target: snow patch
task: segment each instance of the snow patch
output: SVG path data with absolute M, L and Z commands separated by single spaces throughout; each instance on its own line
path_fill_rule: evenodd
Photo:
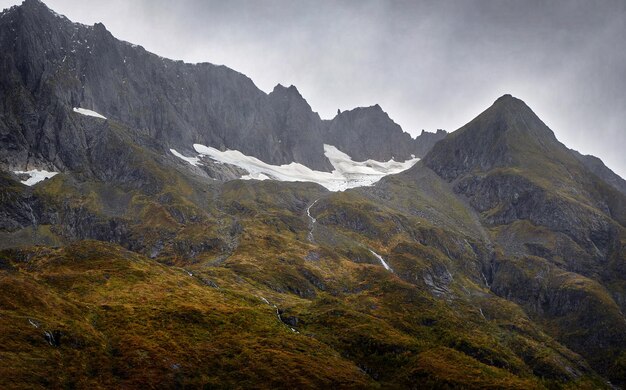
M 73 107 L 73 111 L 82 115 L 94 117 L 103 119 L 107 119 L 107 118 L 100 114 L 94 111 L 82 108 L 75 107 L 74 109 Z
M 185 161 L 194 166 L 196 166 L 201 165 L 200 160 L 198 157 L 187 157 L 181 154 L 174 149 L 170 149 L 170 152 L 177 157 Z
M 246 155 L 236 150 L 221 151 L 217 149 L 199 144 L 194 144 L 194 148 L 200 155 L 208 157 L 219 163 L 224 163 L 237 166 L 248 171 L 248 175 L 243 175 L 241 179 L 268 180 L 266 179 L 291 182 L 315 182 L 325 187 L 331 191 L 343 191 L 350 188 L 373 185 L 386 175 L 399 173 L 413 166 L 420 159 L 416 158 L 403 162 L 397 162 L 392 159 L 386 162 L 371 160 L 360 162 L 353 161 L 348 155 L 331 145 L 324 145 L 324 153 L 334 167 L 332 172 L 317 171 L 295 162 L 278 166 L 266 163 L 254 157 Z
M 261 181 L 266 180 L 270 180 L 272 179 L 268 176 L 262 173 L 250 173 L 252 174 L 245 175 L 240 178 L 243 180 L 259 180 Z
M 51 172 L 43 170 L 34 169 L 27 171 L 13 171 L 13 173 L 20 175 L 28 175 L 29 177 L 28 179 L 21 181 L 21 183 L 28 186 L 32 186 L 46 179 L 52 178 L 60 172 Z

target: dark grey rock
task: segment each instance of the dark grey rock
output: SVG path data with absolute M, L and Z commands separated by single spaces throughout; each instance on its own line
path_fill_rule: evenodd
M 609 168 L 597 157 L 590 155 L 584 155 L 574 150 L 571 151 L 579 161 L 593 173 L 626 196 L 626 180 L 623 179 Z
M 413 140 L 409 134 L 404 132 L 399 125 L 392 121 L 379 105 L 370 107 L 359 108 L 349 111 L 345 111 L 339 114 L 332 120 L 328 124 L 327 134 L 325 138 L 326 143 L 333 145 L 356 160 L 361 161 L 372 159 L 380 161 L 387 161 L 393 158 L 397 160 L 408 160 L 415 152 L 413 146 Z
M 298 162 L 315 169 L 329 171 L 332 167 L 323 154 L 323 143 L 341 142 L 340 148 L 357 159 L 406 159 L 416 152 L 416 142 L 378 108 L 368 108 L 340 114 L 331 122 L 332 132 L 293 86 L 286 88 L 279 85 L 269 95 L 258 89 L 249 78 L 229 68 L 206 63 L 188 64 L 159 57 L 138 46 L 115 39 L 100 22 L 91 27 L 74 23 L 54 13 L 39 1 L 28 1 L 4 12 L 0 22 L 0 46 L 2 53 L 0 64 L 0 164 L 3 168 L 47 167 L 65 171 L 83 171 L 87 174 L 96 173 L 90 158 L 102 145 L 102 132 L 113 131 L 121 124 L 128 129 L 131 141 L 162 154 L 169 153 L 169 147 L 192 154 L 192 144 L 199 143 L 222 149 L 234 149 L 272 164 Z M 108 120 L 86 117 L 71 111 L 75 107 L 91 109 L 105 116 Z M 360 112 L 377 111 L 364 116 Z M 384 146 L 376 147 L 382 138 Z M 343 137 L 328 136 L 337 133 Z

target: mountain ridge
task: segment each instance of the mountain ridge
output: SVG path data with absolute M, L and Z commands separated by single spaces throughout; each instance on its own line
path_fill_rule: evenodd
M 524 261 L 536 262 L 532 257 L 540 257 L 546 266 L 581 275 L 605 286 L 597 299 L 612 301 L 613 318 L 598 317 L 610 322 L 620 331 L 594 334 L 600 324 L 591 319 L 585 326 L 593 333 L 570 337 L 567 344 L 605 370 L 613 364 L 604 360 L 611 352 L 616 359 L 626 346 L 626 338 L 621 336 L 626 329 L 622 313 L 626 310 L 622 296 L 624 283 L 618 275 L 624 262 L 623 240 L 626 229 L 626 195 L 599 177 L 582 162 L 576 154 L 558 141 L 551 130 L 521 100 L 505 95 L 473 120 L 435 145 L 423 160 L 424 165 L 433 170 L 451 185 L 453 191 L 467 199 L 470 205 L 480 216 L 481 221 L 491 232 L 492 239 L 507 257 L 523 259 L 519 264 L 500 263 L 510 271 L 524 269 Z M 494 291 L 523 305 L 540 316 L 546 317 L 564 327 L 569 319 L 562 319 L 563 313 L 558 304 L 548 309 L 544 298 L 535 298 L 519 285 L 512 286 L 509 278 L 498 283 L 497 268 L 491 282 Z M 535 294 L 547 294 L 544 286 L 534 286 Z M 616 349 L 612 353 L 608 346 Z
M 323 146 L 329 133 L 325 124 L 298 92 L 292 99 L 302 107 L 294 112 L 273 98 L 280 90 L 279 85 L 269 95 L 258 89 L 248 77 L 226 67 L 207 63 L 191 64 L 165 59 L 147 52 L 143 48 L 115 39 L 100 22 L 92 27 L 73 23 L 57 15 L 42 3 L 30 1 L 6 11 L 2 21 L 3 46 L 13 48 L 10 57 L 16 63 L 5 63 L 4 78 L 23 79 L 23 88 L 8 100 L 13 102 L 13 115 L 20 115 L 16 105 L 27 107 L 33 95 L 44 95 L 50 109 L 59 110 L 62 104 L 68 110 L 82 106 L 122 122 L 148 135 L 165 140 L 169 146 L 179 150 L 190 149 L 195 142 L 223 149 L 237 150 L 272 164 L 298 162 L 318 170 L 328 171 L 332 168 L 323 154 Z M 389 160 L 394 154 L 405 159 L 424 150 L 425 146 L 409 137 L 414 153 L 399 152 L 407 148 L 404 143 L 392 144 L 384 132 L 387 124 L 382 122 L 378 139 L 389 145 L 383 153 L 370 145 L 362 156 L 383 161 Z M 34 154 L 42 163 L 63 160 L 63 153 L 57 157 L 46 148 L 32 147 L 20 140 L 9 138 L 14 150 L 19 151 L 11 157 L 5 154 L 2 159 L 5 165 L 16 159 L 24 166 L 23 154 Z M 38 123 L 30 129 L 14 130 L 10 133 L 23 133 L 25 138 L 42 137 L 58 151 L 64 147 L 42 133 Z M 75 138 L 82 137 L 66 118 L 48 126 L 63 127 Z M 29 115 L 39 116 L 38 122 L 44 121 L 42 109 L 34 109 Z M 6 134 L 14 121 L 9 116 L 2 125 Z M 71 163 L 61 162 L 60 169 L 76 169 Z M 10 26 L 20 19 L 18 30 Z M 25 117 L 16 122 L 25 123 Z M 5 86 L 12 82 L 5 79 Z M 60 84 L 70 88 L 59 88 Z

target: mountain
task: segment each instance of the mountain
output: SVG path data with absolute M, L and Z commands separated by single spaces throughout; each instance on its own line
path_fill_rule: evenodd
M 90 27 L 73 23 L 34 0 L 0 13 L 0 362 L 0 388 L 327 388 L 612 389 L 626 386 L 626 195 L 619 190 L 621 179 L 592 157 L 583 157 L 564 146 L 524 102 L 507 94 L 456 132 L 424 133 L 413 140 L 377 105 L 339 113 L 333 120 L 321 120 L 294 86 L 277 86 L 269 95 L 257 89 L 248 78 L 225 67 L 166 60 L 112 37 L 101 25 Z
M 493 240 L 509 260 L 492 262 L 488 278 L 492 291 L 518 303 L 545 322 L 558 328 L 561 341 L 607 371 L 619 359 L 626 347 L 626 331 L 623 271 L 626 257 L 623 244 L 626 237 L 626 197 L 590 170 L 576 154 L 557 141 L 553 134 L 522 100 L 505 95 L 475 119 L 436 145 L 423 161 L 425 165 L 449 182 L 454 192 L 466 198 L 488 229 Z M 528 271 L 536 266 L 543 271 Z
M 146 51 L 141 47 L 117 40 L 99 22 L 92 27 L 74 23 L 55 13 L 37 0 L 26 0 L 23 5 L 5 11 L 0 22 L 0 43 L 4 49 L 1 81 L 4 106 L 0 132 L 3 143 L 9 145 L 0 157 L 3 166 L 22 167 L 26 165 L 53 165 L 62 170 L 75 170 L 85 163 L 86 155 L 77 155 L 89 136 L 77 121 L 73 108 L 80 107 L 94 111 L 109 119 L 121 122 L 130 128 L 135 136 L 161 140 L 158 147 L 172 148 L 182 151 L 191 150 L 194 142 L 222 149 L 238 150 L 272 164 L 301 163 L 314 169 L 327 171 L 332 168 L 324 156 L 326 125 L 293 87 L 285 88 L 279 85 L 268 95 L 257 88 L 249 78 L 224 66 L 216 66 L 208 63 L 188 64 L 159 57 Z M 392 120 L 385 118 L 374 131 L 387 145 L 387 152 L 408 158 L 405 144 L 397 141 L 411 138 L 396 127 L 390 131 L 400 131 L 403 137 L 387 137 Z M 368 151 L 352 147 L 359 155 L 374 158 Z
M 408 160 L 416 156 L 422 158 L 431 147 L 446 135 L 445 131 L 441 130 L 436 133 L 423 132 L 416 139 L 412 139 L 409 134 L 405 133 L 382 109 L 378 104 L 370 107 L 360 108 L 348 111 L 340 112 L 335 118 L 328 122 L 325 142 L 335 146 L 355 159 L 359 161 L 370 159 L 381 161 L 387 161 L 391 159 L 400 160 Z

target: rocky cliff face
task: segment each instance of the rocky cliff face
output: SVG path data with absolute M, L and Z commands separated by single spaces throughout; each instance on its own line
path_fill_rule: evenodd
M 421 131 L 420 135 L 416 137 L 416 148 L 415 155 L 421 158 L 425 156 L 434 146 L 438 142 L 443 139 L 447 136 L 448 132 L 442 129 L 438 129 L 435 133 L 428 132 L 424 130 Z
M 279 84 L 274 89 L 268 96 L 270 106 L 275 114 L 274 124 L 273 128 L 278 130 L 276 135 L 277 139 L 275 155 L 288 150 L 292 158 L 286 157 L 286 161 L 296 161 L 318 170 L 330 170 L 332 167 L 327 160 L 319 158 L 324 154 L 323 145 L 323 124 L 318 114 L 314 112 L 306 101 L 294 86 L 286 88 Z
M 606 182 L 599 177 L 606 176 L 607 170 L 590 162 L 564 146 L 524 102 L 506 94 L 475 119 L 437 144 L 423 160 L 424 164 L 450 183 L 454 192 L 466 198 L 508 259 L 492 262 L 493 291 L 517 302 L 548 323 L 557 324 L 564 341 L 576 351 L 588 357 L 605 370 L 612 365 L 606 355 L 618 356 L 626 345 L 622 330 L 616 333 L 597 330 L 605 327 L 597 322 L 610 323 L 618 329 L 625 329 L 623 296 L 624 282 L 619 270 L 626 260 L 623 245 L 626 234 L 626 196 L 615 187 L 620 181 Z M 585 315 L 584 301 L 605 302 L 605 310 L 596 316 Z M 588 331 L 575 335 L 575 329 L 581 322 Z M 577 325 L 569 326 L 572 316 L 578 316 Z M 609 345 L 618 349 L 610 352 Z
M 378 104 L 371 107 L 356 109 L 339 113 L 328 125 L 327 136 L 328 143 L 336 146 L 356 160 L 363 161 L 369 158 L 381 161 L 386 161 L 391 159 L 402 160 L 410 159 L 415 153 L 413 139 L 388 117 Z
M 325 142 L 335 146 L 357 160 L 362 161 L 369 159 L 380 161 L 387 161 L 391 159 L 400 160 L 406 160 L 416 157 L 422 158 L 438 141 L 444 138 L 447 133 L 439 129 L 436 134 L 422 131 L 421 135 L 414 139 L 402 130 L 382 109 L 378 104 L 370 107 L 358 108 L 348 111 L 341 112 L 333 119 L 326 122 Z
M 608 184 L 612 186 L 623 194 L 626 194 L 626 181 L 623 179 L 609 168 L 597 157 L 590 155 L 583 155 L 576 151 L 572 150 L 572 152 L 577 159 L 588 169 L 599 177 Z
M 194 142 L 222 149 L 234 149 L 273 164 L 299 162 L 317 170 L 329 170 L 331 166 L 323 154 L 323 144 L 339 140 L 333 137 L 327 138 L 326 126 L 295 89 L 278 86 L 268 95 L 258 89 L 249 78 L 224 66 L 216 66 L 208 63 L 188 64 L 159 57 L 138 46 L 117 40 L 99 23 L 92 27 L 74 23 L 54 13 L 38 0 L 26 0 L 23 5 L 7 10 L 0 20 L 0 45 L 3 51 L 0 81 L 0 95 L 3 101 L 0 135 L 5 146 L 0 157 L 4 166 L 54 165 L 61 169 L 76 169 L 89 136 L 89 131 L 71 108 L 78 107 L 90 109 L 133 129 L 135 133 L 149 139 L 158 139 L 161 150 L 172 147 L 182 151 L 190 150 Z M 365 117 L 342 132 L 346 142 L 343 146 L 362 158 L 411 158 L 407 142 L 415 142 L 386 116 L 379 119 Z M 387 142 L 381 153 L 365 142 L 347 142 L 373 133 Z

